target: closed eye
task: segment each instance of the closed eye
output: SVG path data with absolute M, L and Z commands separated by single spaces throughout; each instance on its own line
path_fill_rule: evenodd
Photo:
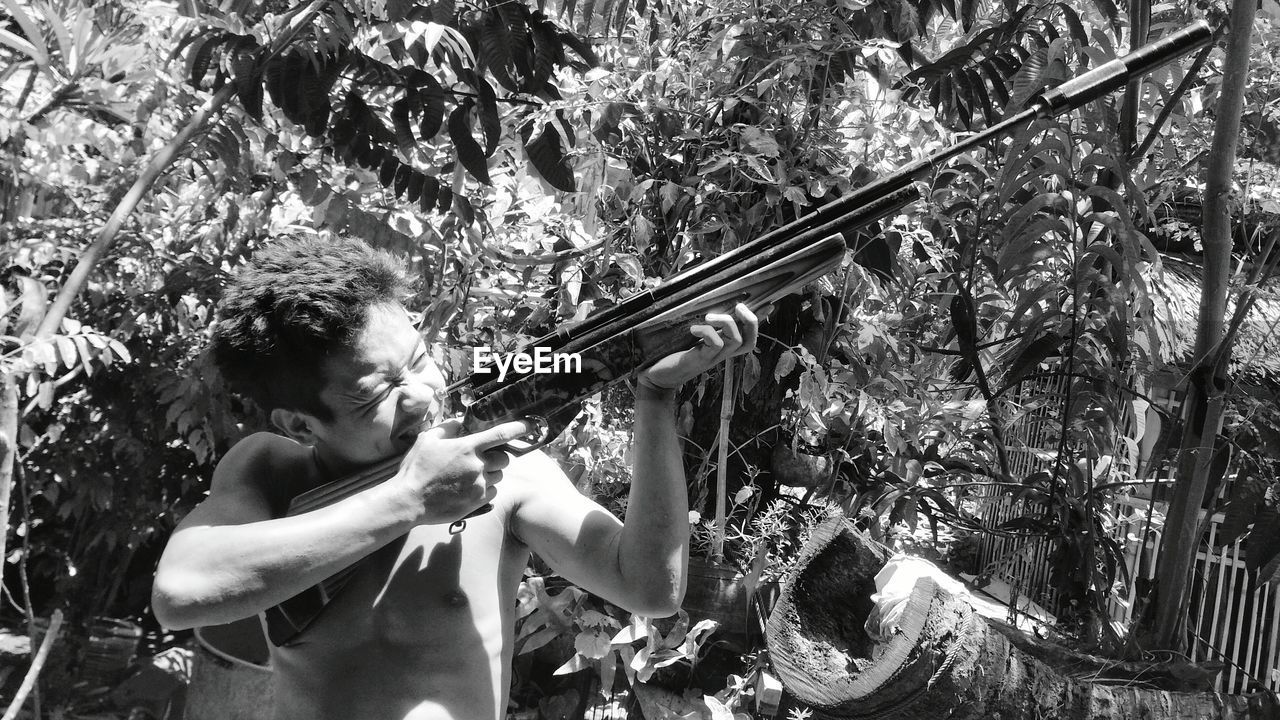
M 362 400 L 358 403 L 357 408 L 360 412 L 367 412 L 377 407 L 390 393 L 397 383 L 392 382 L 383 389 L 376 392 Z

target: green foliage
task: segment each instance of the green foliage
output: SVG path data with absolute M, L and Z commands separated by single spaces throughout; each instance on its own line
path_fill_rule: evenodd
M 697 662 L 717 625 L 714 620 L 699 620 L 695 624 L 683 610 L 672 624 L 632 615 L 625 625 L 611 614 L 595 609 L 597 601 L 579 588 L 570 586 L 553 595 L 549 593 L 543 577 L 533 576 L 525 578 L 518 593 L 517 654 L 532 653 L 558 638 L 572 638 L 573 653 L 552 674 L 562 675 L 589 670 L 600 677 L 600 691 L 609 697 L 612 691 L 617 670 L 620 666 L 629 684 L 648 682 L 658 670 L 680 663 L 691 665 Z
M 967 129 L 977 129 L 994 123 L 1004 115 L 1022 108 L 1032 94 L 1046 85 L 1056 85 L 1066 79 L 1068 44 L 1083 48 L 1100 41 L 1110 44 L 1103 34 L 1095 32 L 1091 38 L 1078 11 L 1066 2 L 1023 5 L 1006 13 L 932 61 L 923 63 L 897 81 L 896 86 L 903 89 L 903 98 L 909 101 L 922 97 L 949 122 Z M 1068 30 L 1067 37 L 1060 37 L 1060 27 Z
M 231 82 L 245 114 L 264 123 L 265 101 L 314 140 L 308 150 L 329 152 L 346 164 L 368 170 L 398 199 L 425 212 L 455 209 L 470 224 L 474 217 L 459 168 L 483 185 L 492 185 L 489 167 L 505 140 L 504 125 L 519 127 L 519 143 L 535 170 L 555 188 L 572 192 L 575 183 L 564 161 L 575 135 L 555 128 L 567 118 L 551 106 L 560 95 L 551 81 L 558 67 L 588 68 L 595 60 L 587 44 L 563 30 L 544 14 L 521 3 L 490 3 L 474 10 L 460 10 L 451 3 L 391 3 L 371 8 L 327 4 L 311 26 L 300 31 L 284 52 L 269 53 L 267 39 L 292 26 L 290 14 L 252 16 L 209 13 L 199 19 L 212 27 L 197 31 L 185 41 L 190 84 L 200 89 L 212 73 L 211 90 Z M 447 141 L 436 137 L 443 128 Z
M 455 378 L 468 371 L 470 345 L 512 348 L 813 209 L 952 140 L 952 130 L 983 126 L 1021 105 L 1030 94 L 1110 58 L 1121 43 L 1116 3 L 847 0 L 836 3 L 685 3 L 615 0 L 459 5 L 393 1 L 324 4 L 314 23 L 298 23 L 311 6 L 232 2 L 145 16 L 131 3 L 35 9 L 2 36 L 0 139 L 16 151 L 5 221 L 16 250 L 4 259 L 6 333 L 21 339 L 92 234 L 81 224 L 52 233 L 12 231 L 18 215 L 106 217 L 150 150 L 172 137 L 191 109 L 228 84 L 237 102 L 174 162 L 92 284 L 63 334 L 45 343 L 9 342 L 4 350 L 25 375 L 24 473 L 30 496 L 23 553 L 44 583 L 97 596 L 91 606 L 137 613 L 143 604 L 97 580 L 135 555 L 143 577 L 148 549 L 204 491 L 212 463 L 245 426 L 199 354 L 224 274 L 275 235 L 300 229 L 354 235 L 404 256 L 422 279 L 414 304 Z M 738 410 L 730 429 L 731 533 L 740 563 L 758 579 L 781 567 L 803 540 L 804 504 L 838 504 L 878 532 L 898 523 L 979 527 L 970 510 L 977 487 L 1014 487 L 1036 510 L 997 532 L 1060 537 L 1058 582 L 1088 607 L 1123 576 L 1103 531 L 1102 500 L 1123 481 L 1130 375 L 1158 354 L 1147 285 L 1159 279 L 1157 257 L 1143 235 L 1143 193 L 1182 172 L 1211 86 L 1194 86 L 1169 124 L 1175 135 L 1135 161 L 1116 145 L 1114 104 L 1099 102 L 1072 119 L 1041 124 L 941 169 L 928 183 L 929 203 L 885 222 L 885 232 L 851 233 L 846 267 L 776 308 L 757 357 L 740 365 Z M 593 406 L 555 447 L 579 483 L 621 510 L 628 478 L 622 392 Z M 708 517 L 720 379 L 713 373 L 682 394 L 680 422 L 699 511 Z M 819 472 L 797 491 L 782 489 L 777 447 L 815 458 Z M 1146 118 L 1182 76 L 1172 67 L 1142 86 Z M 1012 469 L 1009 452 L 1045 456 L 1040 473 Z M 552 621 L 538 614 L 521 641 L 543 638 Z M 621 629 L 594 615 L 572 633 Z M 1017 433 L 1032 423 L 1045 427 L 1046 443 Z M 1036 384 L 1049 377 L 1065 377 L 1065 389 Z

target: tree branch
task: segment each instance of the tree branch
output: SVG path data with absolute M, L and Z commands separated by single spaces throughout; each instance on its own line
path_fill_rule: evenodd
M 61 610 L 54 610 L 49 627 L 21 685 L 4 715 L 2 720 L 15 720 L 22 706 L 35 684 L 39 674 L 44 665 L 61 628 L 63 617 Z

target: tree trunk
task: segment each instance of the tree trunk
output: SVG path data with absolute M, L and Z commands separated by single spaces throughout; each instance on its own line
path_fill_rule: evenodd
M 968 601 L 945 592 L 931 579 L 918 580 L 893 639 L 877 647 L 864 630 L 874 590 L 874 577 L 887 556 L 838 516 L 819 527 L 786 582 L 765 633 L 773 664 L 787 691 L 826 718 L 989 720 L 1091 720 L 1143 718 L 1244 720 L 1278 717 L 1269 695 L 1233 696 L 1211 692 L 1181 692 L 1179 676 L 1152 665 L 1117 663 L 1075 653 L 1025 635 L 1008 625 L 979 617 Z
M 1224 395 L 1227 383 L 1224 373 L 1232 344 L 1225 341 L 1226 299 L 1232 247 L 1228 198 L 1231 187 L 1231 172 L 1235 162 L 1244 92 L 1248 79 L 1249 52 L 1256 7 L 1256 0 L 1236 0 L 1232 7 L 1222 85 L 1217 107 L 1215 129 L 1207 172 L 1203 214 L 1202 241 L 1204 249 L 1202 292 L 1195 350 L 1183 410 L 1185 428 L 1176 483 L 1165 526 L 1152 619 L 1153 640 L 1157 648 L 1180 652 L 1185 648 L 1186 608 L 1193 560 L 1202 536 L 1199 514 L 1209 482 L 1213 448 L 1222 425 Z

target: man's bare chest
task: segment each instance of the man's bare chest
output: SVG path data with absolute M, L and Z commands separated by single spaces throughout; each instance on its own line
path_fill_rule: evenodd
M 485 637 L 501 634 L 504 619 L 514 605 L 515 591 L 528 554 L 521 544 L 512 542 L 496 517 L 489 521 L 472 520 L 462 533 L 450 533 L 446 526 L 420 526 L 359 563 L 350 574 L 341 591 L 301 638 L 311 646 L 351 647 L 358 645 L 416 646 L 453 645 L 463 636 L 474 634 Z

